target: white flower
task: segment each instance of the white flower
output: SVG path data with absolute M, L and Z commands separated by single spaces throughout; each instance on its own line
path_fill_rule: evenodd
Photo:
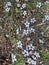
M 20 7 L 21 5 L 22 4 L 17 4 L 17 7 Z
M 9 36 L 7 33 L 6 35 L 7 39 Z
M 20 40 L 17 44 L 19 45 L 16 47 L 21 48 L 22 48 L 22 42 Z
M 30 33 L 33 32 L 35 33 L 35 29 L 34 28 L 30 28 Z
M 29 28 L 29 24 L 31 24 L 27 21 L 24 23 L 27 28 Z
M 45 15 L 45 20 L 49 20 L 49 15 Z
M 11 3 L 12 2 L 7 2 L 5 7 L 12 6 Z
M 44 61 L 40 61 L 40 64 L 44 63 L 42 62 Z
M 7 5 L 10 6 L 11 6 L 11 2 L 7 2 Z
M 16 32 L 16 34 L 19 34 L 19 29 L 17 29 Z
M 22 6 L 22 8 L 25 8 L 26 7 L 26 3 L 23 3 Z
M 36 61 L 32 60 L 31 63 L 34 65 L 36 65 Z
M 30 41 L 30 37 L 27 37 L 27 41 Z
M 9 10 L 11 9 L 7 7 L 5 10 L 7 12 L 11 11 Z
M 42 3 L 41 2 L 37 2 L 37 3 L 36 7 L 40 8 L 42 5 Z
M 43 43 L 45 42 L 41 39 L 39 39 L 40 44 L 41 43 Z
M 46 1 L 45 4 L 49 4 L 49 1 Z
M 32 18 L 30 22 L 32 23 L 35 23 L 36 21 L 36 19 L 34 18 L 33 19 Z
M 27 11 L 24 11 L 23 14 L 25 17 L 27 15 Z
M 23 30 L 23 34 L 27 35 L 29 32 L 28 30 Z
M 24 56 L 25 57 L 29 56 L 29 54 L 27 50 L 24 50 L 22 53 Z
M 26 50 L 34 50 L 36 48 L 31 44 L 26 46 Z
M 34 55 L 38 58 L 40 58 L 39 52 L 38 54 L 35 50 Z
M 16 0 L 16 2 L 19 2 L 19 0 Z
M 27 63 L 32 65 L 36 65 L 36 61 L 32 60 L 31 58 L 27 58 Z
M 13 6 L 11 4 L 11 2 L 7 2 L 5 6 L 5 11 L 8 12 L 9 12 L 10 8 L 9 6 Z
M 16 56 L 12 53 L 11 55 L 12 59 L 13 64 L 16 60 L 17 62 Z
M 28 58 L 27 61 L 28 64 L 32 64 L 32 61 L 31 63 L 32 59 L 30 58 Z
M 33 56 L 31 57 L 35 60 L 37 60 L 37 58 Z
M 34 50 L 35 47 L 31 44 L 29 46 L 29 50 Z

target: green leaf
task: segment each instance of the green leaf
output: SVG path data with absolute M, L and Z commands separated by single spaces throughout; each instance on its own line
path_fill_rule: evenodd
M 17 57 L 18 57 L 22 56 L 18 53 L 15 53 L 16 58 Z
M 32 3 L 34 8 L 35 6 L 36 8 L 37 2 L 37 1 L 35 1 Z
M 18 44 L 17 45 L 18 41 L 18 40 L 15 41 L 15 45 L 17 48 Z
M 45 6 L 49 8 L 49 4 L 45 4 L 47 5 Z
M 27 3 L 26 5 L 27 9 L 31 9 L 31 7 L 30 3 Z
M 15 9 L 16 13 L 19 13 L 21 11 L 17 8 Z
M 22 57 L 18 59 L 17 62 L 14 63 L 14 65 L 17 65 L 15 64 L 20 65 L 24 65 L 24 58 Z
M 43 51 L 42 54 L 41 60 L 44 61 L 48 58 L 49 54 L 49 52 Z
M 2 3 L 2 0 L 0 0 L 0 3 Z

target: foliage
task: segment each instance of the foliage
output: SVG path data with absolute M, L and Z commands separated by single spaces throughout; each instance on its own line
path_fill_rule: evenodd
M 49 52 L 43 51 L 42 52 L 41 60 L 44 61 L 48 58 L 49 54 Z

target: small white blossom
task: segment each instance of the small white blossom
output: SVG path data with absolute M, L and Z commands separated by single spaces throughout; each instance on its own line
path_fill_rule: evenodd
M 21 5 L 22 4 L 17 4 L 17 7 L 20 7 Z
M 45 20 L 48 20 L 49 22 L 49 15 L 45 15 Z
M 36 65 L 36 61 L 33 60 L 31 61 L 33 65 Z
M 27 41 L 30 41 L 30 37 L 27 37 Z
M 37 60 L 37 58 L 33 56 L 31 57 L 35 60 Z
M 11 4 L 11 2 L 7 2 L 5 7 L 13 6 Z
M 35 47 L 31 44 L 29 46 L 29 50 L 34 50 Z
M 19 0 L 16 0 L 16 2 L 19 2 Z
M 46 1 L 45 4 L 49 4 L 49 1 Z
M 28 58 L 27 61 L 28 64 L 32 64 L 32 61 L 31 63 L 32 59 L 30 58 Z
M 24 23 L 27 28 L 29 28 L 29 24 L 31 24 L 27 21 Z
M 36 48 L 31 44 L 26 46 L 26 50 L 34 50 Z
M 40 44 L 41 43 L 43 43 L 45 42 L 41 39 L 39 39 Z
M 23 14 L 25 17 L 27 15 L 27 11 L 24 11 Z
M 11 9 L 7 7 L 5 10 L 7 12 L 11 11 L 9 10 Z
M 32 65 L 36 65 L 36 61 L 35 61 L 30 58 L 28 58 L 27 61 L 27 63 Z
M 35 23 L 36 21 L 36 19 L 34 18 L 30 20 L 31 23 Z
M 22 42 L 21 41 L 17 42 L 18 46 L 16 47 L 21 48 L 22 48 Z
M 10 11 L 10 7 L 8 6 L 12 6 L 11 3 L 12 2 L 7 2 L 5 6 L 5 11 L 8 12 Z
M 25 8 L 26 7 L 26 3 L 23 3 L 22 6 L 22 8 Z
M 35 33 L 35 29 L 34 28 L 30 28 L 30 33 L 33 32 Z
M 23 34 L 27 35 L 29 32 L 28 30 L 23 30 Z
M 40 64 L 44 63 L 42 62 L 44 61 L 40 61 Z
M 6 35 L 7 39 L 9 36 L 7 33 Z
M 16 34 L 19 34 L 19 29 L 17 29 L 16 32 Z
M 38 54 L 35 50 L 34 55 L 38 58 L 40 58 L 39 52 Z
M 36 7 L 40 8 L 42 5 L 42 3 L 41 2 L 37 2 L 37 3 Z
M 24 56 L 25 57 L 29 56 L 29 54 L 27 50 L 23 50 L 25 51 L 22 51 L 22 53 Z
M 16 56 L 12 53 L 11 55 L 12 59 L 13 64 L 16 60 L 17 62 Z

